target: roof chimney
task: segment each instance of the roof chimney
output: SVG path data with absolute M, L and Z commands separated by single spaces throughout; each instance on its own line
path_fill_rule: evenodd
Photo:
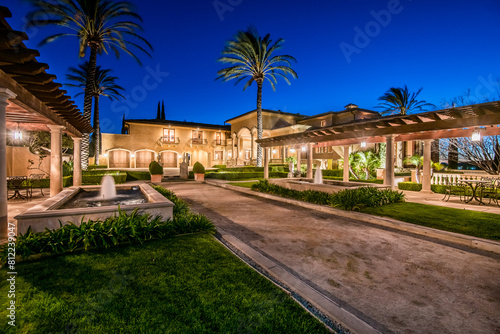
M 346 110 L 357 109 L 358 107 L 359 106 L 351 103 L 349 104 L 344 107 Z

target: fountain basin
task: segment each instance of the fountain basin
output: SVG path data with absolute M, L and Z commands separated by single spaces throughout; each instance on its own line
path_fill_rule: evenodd
M 59 220 L 64 224 L 71 222 L 79 226 L 83 218 L 85 221 L 89 219 L 95 220 L 99 219 L 103 220 L 114 215 L 118 212 L 118 206 L 111 201 L 100 206 L 74 208 L 76 207 L 67 207 L 70 202 L 83 192 L 99 191 L 100 186 L 82 186 L 80 187 L 71 187 L 48 199 L 42 203 L 32 208 L 21 214 L 14 217 L 17 221 L 17 233 L 22 234 L 26 232 L 30 226 L 34 232 L 43 232 L 45 228 L 52 229 L 56 229 L 60 227 Z M 141 195 L 146 199 L 145 203 L 120 205 L 120 210 L 129 213 L 138 208 L 139 214 L 148 213 L 154 216 L 161 215 L 165 220 L 173 218 L 173 208 L 174 204 L 147 184 L 141 184 L 136 186 L 124 185 L 115 187 L 119 195 L 122 191 L 132 190 L 132 187 L 139 187 Z

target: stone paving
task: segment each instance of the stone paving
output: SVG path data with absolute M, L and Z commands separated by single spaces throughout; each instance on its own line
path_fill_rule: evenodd
M 189 202 L 193 209 L 210 217 L 218 227 L 242 241 L 300 278 L 381 332 L 386 333 L 417 333 L 421 332 L 450 333 L 466 332 L 485 333 L 500 333 L 500 255 L 477 253 L 469 249 L 459 249 L 434 241 L 401 232 L 385 229 L 350 219 L 244 194 L 200 183 L 165 183 L 164 185 Z

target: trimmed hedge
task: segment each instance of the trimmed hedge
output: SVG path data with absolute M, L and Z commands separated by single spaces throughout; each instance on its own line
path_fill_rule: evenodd
M 400 190 L 415 191 L 421 191 L 422 189 L 422 184 L 413 182 L 401 182 L 397 185 Z M 434 193 L 445 194 L 447 186 L 445 185 L 431 185 L 431 189 Z M 452 192 L 453 191 L 459 191 L 458 187 L 453 186 Z
M 230 180 L 251 179 L 253 178 L 258 179 L 264 177 L 264 172 L 249 172 L 229 173 L 225 173 L 209 172 L 205 174 L 205 178 L 219 179 L 224 180 Z M 286 178 L 289 174 L 286 172 L 273 172 L 269 171 L 269 177 L 278 178 Z
M 82 184 L 85 185 L 96 185 L 100 184 L 102 179 L 104 175 L 110 175 L 113 177 L 116 184 L 120 184 L 125 183 L 127 176 L 128 175 L 124 172 L 119 172 L 117 175 L 115 171 L 114 174 L 108 173 L 102 173 L 101 171 L 101 174 L 82 175 Z
M 109 167 L 106 165 L 89 165 L 88 168 L 88 170 L 103 169 L 105 169 Z
M 322 174 L 324 178 L 326 176 L 331 177 L 343 177 L 343 170 L 341 169 L 324 169 L 326 170 L 322 170 Z
M 383 184 L 383 180 L 379 179 L 371 179 L 367 180 L 361 179 L 356 179 L 350 178 L 349 181 L 350 182 L 370 183 L 377 184 Z M 326 180 L 334 180 L 343 181 L 343 177 L 338 177 L 326 176 L 322 178 Z
M 151 180 L 151 175 L 149 172 L 145 171 L 125 171 L 127 175 L 126 180 L 126 181 L 145 180 Z
M 73 185 L 73 177 L 71 176 L 66 176 L 64 177 L 63 178 L 63 187 L 69 187 Z M 40 186 L 37 188 L 50 188 L 50 180 L 49 178 L 45 178 L 40 180 Z
M 212 167 L 214 168 L 221 169 L 226 169 L 226 165 L 213 165 Z

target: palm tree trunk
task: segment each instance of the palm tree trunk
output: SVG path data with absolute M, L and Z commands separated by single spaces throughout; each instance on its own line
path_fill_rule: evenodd
M 87 79 L 84 97 L 84 110 L 83 115 L 84 119 L 90 123 L 91 116 L 92 110 L 92 102 L 94 86 L 95 71 L 96 67 L 97 51 L 97 44 L 91 44 L 89 45 L 90 49 L 89 68 Z M 81 144 L 81 159 L 82 170 L 86 170 L 88 166 L 89 150 L 89 133 L 84 133 Z
M 94 98 L 94 129 L 95 147 L 94 151 L 95 157 L 95 164 L 99 166 L 99 156 L 101 151 L 100 148 L 100 132 L 99 111 L 99 95 L 95 95 Z
M 258 89 L 257 94 L 257 139 L 262 139 L 263 130 L 262 119 L 262 80 L 257 80 L 257 85 Z M 261 146 L 257 142 L 257 165 L 258 167 L 262 167 L 262 161 L 263 151 Z

